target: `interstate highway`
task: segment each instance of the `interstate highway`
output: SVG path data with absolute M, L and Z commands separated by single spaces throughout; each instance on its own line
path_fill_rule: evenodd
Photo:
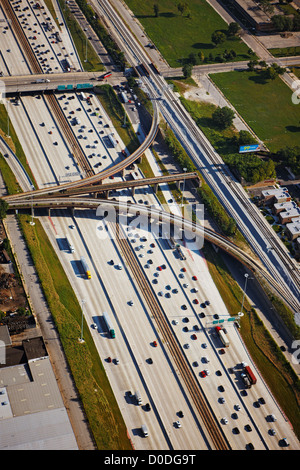
M 224 163 L 181 105 L 162 77 L 154 74 L 149 67 L 149 77 L 143 77 L 143 81 L 151 96 L 158 100 L 160 111 L 195 163 L 207 181 L 230 214 L 236 221 L 241 231 L 261 260 L 277 281 L 281 283 L 294 300 L 294 312 L 297 314 L 300 310 L 299 294 L 300 288 L 299 271 L 294 261 L 284 246 L 278 238 L 273 236 L 272 229 L 263 218 L 257 209 L 249 200 L 241 185 L 233 178 L 228 169 L 225 168 Z M 106 15 L 110 20 L 111 27 L 114 31 L 114 35 L 119 38 L 119 42 L 133 65 L 137 65 L 141 62 L 148 65 L 148 57 L 144 50 L 132 36 L 129 29 L 123 23 L 119 16 L 106 0 L 92 2 L 96 12 Z M 300 323 L 300 315 L 296 315 L 296 321 Z M 223 169 L 221 172 L 216 166 L 222 165 Z
M 141 336 L 141 342 L 135 338 L 131 337 L 130 345 L 136 343 L 136 356 L 140 362 L 139 367 L 146 370 L 145 377 L 147 376 L 147 386 L 149 381 L 149 388 L 151 385 L 151 392 L 155 399 L 154 403 L 160 413 L 159 420 L 156 414 L 154 418 L 150 413 L 147 419 L 147 424 L 149 418 L 149 427 L 152 437 L 145 442 L 137 432 L 141 424 L 141 418 L 145 419 L 145 412 L 129 403 L 125 402 L 125 407 L 124 414 L 129 413 L 134 415 L 133 419 L 129 422 L 129 427 L 135 440 L 140 448 L 151 446 L 152 442 L 154 448 L 157 443 L 157 436 L 161 437 L 162 428 L 166 428 L 168 435 L 167 443 L 172 439 L 172 445 L 177 448 L 183 449 L 190 445 L 188 441 L 195 436 L 188 436 L 189 423 L 183 422 L 183 427 L 180 429 L 175 429 L 174 424 L 177 409 L 184 409 L 186 417 L 191 419 L 191 423 L 193 423 L 193 419 L 184 407 L 186 403 L 177 393 L 174 399 L 174 406 L 176 402 L 176 410 L 168 407 L 168 410 L 165 410 L 165 389 L 161 396 L 156 389 L 160 383 L 157 379 L 157 375 L 165 377 L 164 372 L 168 378 L 169 364 L 167 360 L 166 368 L 162 366 L 164 371 L 159 368 L 155 370 L 156 364 L 152 372 L 156 377 L 152 376 L 149 370 L 150 366 L 146 369 L 146 364 L 144 364 L 145 345 L 148 347 L 155 333 L 159 340 L 160 334 L 150 321 L 148 324 L 144 316 L 138 317 L 141 312 L 139 305 L 139 299 L 135 298 L 136 304 L 132 307 L 138 306 L 137 311 L 136 318 L 138 322 L 136 325 L 142 331 Z M 86 302 L 84 306 L 84 313 L 89 324 L 94 320 L 93 316 L 99 305 L 104 308 L 112 306 L 108 302 L 108 297 L 102 290 L 102 285 L 99 278 L 96 274 L 103 269 L 108 268 L 106 258 L 97 248 L 95 229 L 92 225 L 92 221 L 95 222 L 90 212 L 78 212 L 76 214 L 76 229 L 71 230 L 75 239 L 74 243 L 76 247 L 77 254 L 83 250 L 88 254 L 90 252 L 93 259 L 97 260 L 96 269 L 93 269 L 93 276 L 91 285 L 86 280 L 80 276 L 76 268 L 78 265 L 76 256 L 75 263 L 69 262 L 75 259 L 73 257 L 70 261 L 70 256 L 63 250 L 59 250 L 59 255 L 63 265 L 68 265 L 68 273 L 74 282 L 78 293 L 78 300 L 85 298 Z M 125 341 L 120 346 L 116 344 L 107 348 L 107 338 L 102 331 L 94 334 L 101 344 L 101 354 L 103 359 L 108 354 L 112 352 L 120 357 L 125 356 L 124 363 L 129 359 L 134 363 L 130 364 L 133 368 L 133 372 L 129 372 L 133 382 L 138 379 L 136 371 L 136 364 L 132 360 L 132 356 L 126 353 L 128 346 Z M 58 250 L 59 244 L 59 239 L 69 228 L 70 219 L 63 221 L 61 214 L 56 217 L 52 212 L 51 225 L 48 218 L 43 219 L 44 225 L 49 224 L 47 229 L 52 235 L 53 244 Z M 277 411 L 278 423 L 275 425 L 278 426 L 278 433 L 275 439 L 271 439 L 268 435 L 268 425 L 264 415 L 265 411 L 262 407 L 257 413 L 261 413 L 261 420 L 264 425 L 264 431 L 265 433 L 264 440 L 269 439 L 273 448 L 278 448 L 277 439 L 284 435 L 289 436 L 291 443 L 292 447 L 295 441 L 291 433 L 287 430 L 289 425 L 282 420 Z M 136 287 L 132 285 L 131 281 L 125 274 L 125 267 L 120 274 L 114 267 L 110 272 L 111 277 L 106 288 L 110 292 L 112 296 L 115 291 L 116 283 L 124 284 L 124 288 L 123 292 L 130 292 L 135 293 L 129 289 L 134 289 L 136 292 Z M 127 377 L 128 371 L 119 372 L 121 364 L 120 362 L 115 375 L 113 368 L 109 369 L 114 376 L 111 380 L 117 384 L 115 388 L 120 400 L 122 411 L 124 408 L 124 391 L 125 387 L 134 391 L 134 384 L 123 381 L 123 374 Z M 115 310 L 117 310 L 123 322 L 117 323 L 119 337 L 121 338 L 121 328 L 127 328 L 128 313 L 127 298 L 120 295 L 120 299 L 114 299 L 113 305 Z M 246 442 L 248 442 L 248 435 L 242 432 L 238 435 L 232 434 L 232 425 L 230 421 L 230 427 L 225 427 L 230 440 L 236 448 L 244 448 Z M 214 395 L 216 382 L 210 379 L 214 377 L 211 370 L 211 375 L 205 378 L 208 392 L 211 392 L 212 398 Z M 264 447 L 261 442 L 259 434 L 253 429 L 251 436 L 251 440 L 255 443 L 256 448 Z M 168 269 L 161 275 L 163 280 L 163 274 L 168 274 L 164 281 L 172 284 L 177 281 L 172 272 Z M 107 253 L 112 257 L 120 258 L 120 254 L 117 248 L 109 241 L 111 251 L 107 250 Z M 167 265 L 167 259 L 163 256 L 162 251 L 158 251 L 154 258 L 155 263 L 161 263 L 164 259 Z M 49 172 L 49 166 L 45 165 L 45 175 L 42 181 L 48 181 L 53 176 Z M 197 435 L 197 449 L 200 446 L 207 447 L 202 438 Z M 230 411 L 237 392 L 234 391 L 232 399 L 227 398 Z M 55 160 L 60 156 L 55 152 L 51 158 L 51 165 L 54 169 L 57 165 L 53 163 L 52 158 Z M 180 341 L 184 341 L 185 333 L 181 329 L 178 333 Z M 234 357 L 233 364 L 237 361 L 240 361 L 244 350 L 242 349 L 238 357 Z M 257 387 L 256 391 L 263 394 L 267 393 L 263 386 L 263 389 Z M 227 385 L 227 380 L 231 384 L 227 373 L 223 375 Z M 40 159 L 39 165 L 43 167 L 43 159 L 45 156 L 44 154 Z M 192 266 L 188 272 L 189 276 L 194 270 L 195 266 Z M 213 295 L 215 297 L 214 292 L 210 293 L 205 292 L 205 297 Z M 178 265 L 174 264 L 174 271 L 176 265 L 176 274 L 180 264 L 178 260 Z M 63 222 L 62 231 L 59 230 L 59 223 Z M 184 299 L 186 294 L 182 290 L 180 294 Z M 217 307 L 212 301 L 212 308 L 216 311 Z M 274 412 L 272 401 L 268 406 Z M 147 351 L 147 357 L 150 350 L 154 355 L 154 350 L 149 348 Z M 219 403 L 212 403 L 215 408 L 219 407 Z M 197 354 L 197 350 L 195 351 L 191 347 L 189 351 Z M 161 341 L 158 342 L 161 349 L 164 346 Z M 160 356 L 158 362 L 164 365 Z M 203 276 L 203 272 L 199 272 L 197 276 Z M 126 334 L 130 335 L 132 332 L 126 330 Z M 155 352 L 163 352 L 159 349 L 155 349 Z M 215 367 L 213 360 L 211 358 L 211 364 Z M 222 415 L 219 410 L 218 419 Z M 244 423 L 245 416 L 240 420 Z M 217 355 L 212 348 L 212 354 Z M 253 413 L 250 401 L 249 407 Z M 174 309 L 172 305 L 171 312 L 173 313 Z M 199 292 L 204 296 L 203 291 Z M 118 387 L 123 392 L 118 391 Z M 195 435 L 200 431 L 195 431 Z M 206 334 L 203 330 L 200 332 Z M 166 392 L 170 395 L 170 391 Z M 191 424 L 191 428 L 193 428 L 193 424 Z M 169 262 L 167 267 L 170 267 Z M 91 306 L 88 305 L 91 301 Z M 222 406 L 220 411 L 223 411 Z M 73 219 L 71 223 L 75 221 Z M 157 418 L 157 424 L 155 420 Z M 161 424 L 162 420 L 163 426 Z

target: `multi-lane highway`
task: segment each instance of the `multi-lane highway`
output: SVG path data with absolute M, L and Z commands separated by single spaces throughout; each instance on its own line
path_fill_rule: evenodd
M 41 217 L 41 221 L 79 300 L 125 421 L 135 449 L 246 449 L 253 445 L 255 449 L 283 449 L 283 437 L 288 439 L 290 449 L 298 449 L 299 443 L 286 418 L 270 392 L 252 361 L 233 322 L 228 322 L 227 335 L 231 345 L 224 349 L 211 324 L 216 317 L 229 321 L 228 312 L 209 274 L 206 264 L 196 243 L 179 241 L 185 259 L 179 259 L 177 250 L 170 247 L 159 231 L 161 212 L 157 209 L 158 201 L 150 188 L 138 188 L 134 196 L 126 188 L 119 197 L 127 215 L 128 201 L 141 212 L 145 212 L 147 221 L 148 206 L 153 206 L 154 225 L 139 227 L 134 219 L 125 217 L 119 221 L 123 237 L 118 237 L 115 232 L 117 226 L 106 222 L 95 210 L 96 201 L 73 196 L 74 213 L 59 208 L 63 200 L 54 201 L 49 217 Z M 77 93 L 62 96 L 53 103 L 46 97 L 22 97 L 18 105 L 9 105 L 9 113 L 35 178 L 37 188 L 36 199 L 29 197 L 30 205 L 49 204 L 42 196 L 54 186 L 66 187 L 66 178 L 79 185 L 108 178 L 124 167 L 124 161 L 120 154 L 124 146 L 97 98 L 92 95 L 90 104 Z M 140 148 L 126 161 L 126 165 L 133 162 L 149 146 L 156 134 L 158 111 L 155 100 L 153 123 L 149 134 Z M 244 361 L 251 365 L 257 377 L 257 384 L 246 391 L 240 376 Z M 109 311 L 116 333 L 116 339 L 109 338 L 103 319 L 103 311 Z M 86 278 L 80 262 L 80 256 L 85 256 L 91 272 L 91 279 Z M 118 143 L 116 149 L 107 145 L 107 135 L 112 132 Z M 152 77 L 149 82 L 153 94 L 157 93 L 155 87 L 162 86 Z M 138 407 L 134 395 L 138 389 L 144 402 Z M 149 436 L 146 440 L 141 432 L 141 424 L 147 424 Z M 87 167 L 92 175 L 87 181 L 81 171 Z M 80 124 L 65 126 L 76 117 L 80 117 Z M 181 226 L 182 217 L 173 215 L 173 222 Z M 36 64 L 35 53 L 28 52 L 31 58 L 27 63 Z M 74 251 L 69 250 L 65 236 L 72 240 Z M 28 205 L 28 200 L 20 199 L 18 204 Z M 110 208 L 118 201 L 107 201 Z M 24 189 L 28 191 L 28 181 L 24 180 Z M 22 0 L 23 9 L 28 3 Z M 8 164 L 14 159 L 9 155 Z M 68 197 L 66 205 L 71 205 Z
M 172 91 L 168 88 L 164 79 L 148 67 L 148 74 L 142 79 L 151 96 L 157 100 L 160 111 L 203 175 L 229 213 L 236 221 L 239 228 L 253 249 L 273 276 L 289 292 L 293 302 L 296 321 L 300 324 L 300 304 L 299 300 L 300 284 L 299 270 L 294 260 L 279 239 L 273 235 L 272 229 L 263 218 L 257 208 L 253 205 L 242 187 L 230 173 L 219 156 L 188 114 L 184 109 Z M 96 11 L 109 18 L 110 24 L 129 59 L 135 67 L 141 63 L 148 65 L 149 59 L 144 50 L 135 39 L 116 12 L 106 0 L 102 2 L 94 1 L 93 4 Z

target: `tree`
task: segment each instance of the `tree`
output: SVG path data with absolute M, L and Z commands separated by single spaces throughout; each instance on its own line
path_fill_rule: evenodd
M 6 213 L 8 209 L 8 204 L 5 200 L 1 199 L 0 200 L 0 218 L 1 220 L 5 218 L 6 217 Z
M 269 0 L 260 0 L 259 4 L 260 4 L 261 9 L 266 13 L 268 13 L 270 14 L 274 12 L 274 7 L 270 2 Z
M 231 36 L 235 36 L 239 33 L 241 29 L 238 23 L 234 22 L 231 22 L 228 27 L 228 35 Z
M 254 60 L 250 60 L 247 65 L 249 70 L 252 71 L 256 70 L 255 69 L 255 65 L 259 64 L 258 63 L 258 62 L 255 58 Z
M 199 61 L 202 62 L 204 61 L 205 57 L 203 52 L 201 50 L 198 54 Z
M 188 78 L 190 78 L 192 74 L 192 67 L 193 67 L 191 63 L 188 63 L 184 65 L 182 69 L 183 75 L 185 79 Z
M 226 107 L 221 108 L 219 107 L 213 112 L 212 117 L 213 121 L 217 127 L 221 128 L 219 129 L 224 129 L 232 125 L 233 120 L 234 116 L 234 111 L 228 107 L 224 106 Z
M 212 34 L 211 39 L 211 41 L 216 45 L 224 43 L 226 39 L 226 35 L 221 31 L 216 31 Z
M 156 2 L 153 6 L 153 10 L 154 10 L 155 17 L 158 17 L 159 15 L 159 6 Z
M 194 65 L 192 66 L 197 65 L 197 57 L 195 53 L 190 53 L 189 56 L 188 60 L 190 64 Z
M 178 3 L 177 6 L 178 11 L 181 13 L 181 17 L 184 13 L 188 8 L 188 4 L 185 2 L 180 2 L 182 3 Z

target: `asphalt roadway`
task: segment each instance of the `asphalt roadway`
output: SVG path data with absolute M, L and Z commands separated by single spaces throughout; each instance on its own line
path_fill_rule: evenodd
M 87 419 L 83 412 L 80 399 L 73 381 L 64 353 L 58 333 L 55 326 L 40 284 L 38 276 L 30 255 L 19 227 L 16 216 L 12 215 L 8 215 L 4 221 L 6 227 L 13 251 L 16 256 L 17 262 L 22 272 L 25 290 L 29 296 L 29 299 L 38 324 L 36 329 L 31 330 L 31 334 L 35 336 L 42 334 L 57 381 L 73 430 L 78 446 L 80 450 L 95 450 L 95 446 L 88 427 Z M 25 337 L 28 337 L 28 329 Z

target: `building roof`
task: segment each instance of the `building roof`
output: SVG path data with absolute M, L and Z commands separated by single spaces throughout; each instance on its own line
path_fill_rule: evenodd
M 58 408 L 50 411 L 44 411 L 24 416 L 19 416 L 12 419 L 7 419 L 0 421 L 0 431 L 1 439 L 0 450 L 78 450 L 74 436 L 70 430 L 67 413 L 65 408 Z
M 300 217 L 300 208 L 296 206 L 297 207 L 295 207 L 291 209 L 286 211 L 280 212 L 280 217 L 281 219 L 290 218 L 296 218 Z
M 296 219 L 293 222 L 289 223 L 286 224 L 286 228 L 288 229 L 291 234 L 291 235 L 296 236 L 294 235 L 300 234 L 300 217 Z
M 297 205 L 294 201 L 287 201 L 285 202 L 275 203 L 273 207 L 277 210 L 275 211 L 281 210 L 279 209 L 287 211 L 293 209 L 298 206 Z
M 29 363 L 0 368 L 0 449 L 32 449 L 62 450 L 67 449 L 71 450 L 78 449 L 74 434 L 65 408 L 49 358 L 42 342 L 36 337 L 30 346 L 29 341 L 25 341 L 25 349 L 29 359 Z M 33 358 L 36 354 L 41 357 Z
M 285 188 L 272 188 L 265 190 L 262 191 L 262 195 L 266 198 L 267 197 L 273 196 L 277 198 L 278 199 L 290 197 L 287 188 L 283 187 Z

